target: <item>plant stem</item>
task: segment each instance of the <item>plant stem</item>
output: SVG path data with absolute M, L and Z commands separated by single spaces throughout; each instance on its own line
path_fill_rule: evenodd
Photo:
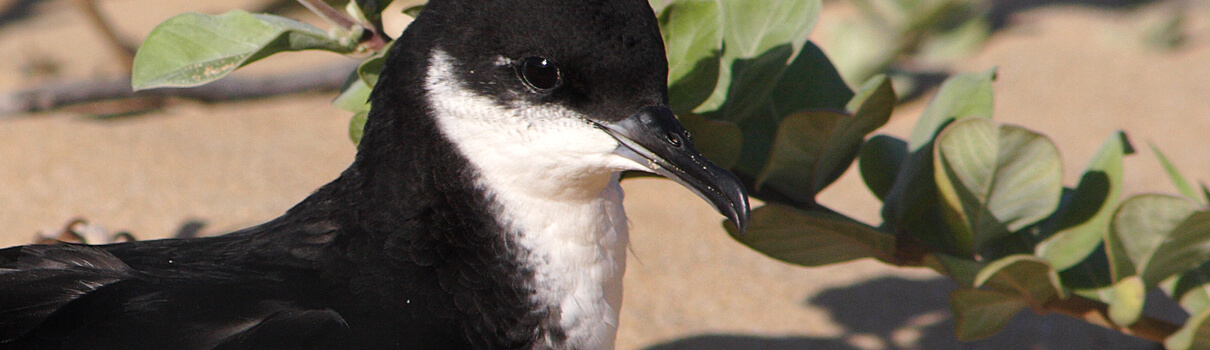
M 359 27 L 363 29 L 365 34 L 359 41 L 371 50 L 375 52 L 385 47 L 386 41 L 381 33 L 372 25 L 358 22 L 344 13 L 333 8 L 321 0 L 298 0 L 298 2 L 330 23 L 339 27 L 346 31 L 352 32 L 355 28 Z
M 165 97 L 178 97 L 207 102 L 213 102 L 262 97 L 312 90 L 338 90 L 346 80 L 350 71 L 356 69 L 358 62 L 342 62 L 326 67 L 284 75 L 256 77 L 230 77 L 204 86 L 191 88 L 156 89 L 137 92 L 130 91 L 130 77 L 103 79 L 53 84 L 26 90 L 0 94 L 0 120 L 22 114 L 54 109 L 82 103 L 137 98 L 161 99 Z M 144 109 L 158 107 L 153 100 L 150 106 L 137 106 L 123 107 L 129 109 Z
M 1065 299 L 1055 299 L 1043 305 L 1041 309 L 1033 308 L 1034 312 L 1039 314 L 1054 313 L 1065 315 L 1129 335 L 1161 343 L 1180 329 L 1181 325 L 1144 315 L 1135 323 L 1125 327 L 1114 324 L 1108 316 L 1108 305 L 1102 302 L 1076 295 L 1072 295 Z M 922 267 L 923 258 L 934 251 L 930 248 L 906 233 L 900 233 L 896 240 L 896 254 L 893 259 L 887 262 L 900 267 Z M 947 276 L 952 280 L 954 276 Z
M 298 0 L 298 2 L 330 23 L 339 27 L 347 31 L 352 31 L 355 27 L 360 25 L 356 21 L 345 14 L 331 7 L 321 0 Z
M 1108 305 L 1098 301 L 1074 295 L 1066 299 L 1056 299 L 1044 305 L 1045 311 L 1053 312 L 1065 315 L 1130 335 L 1160 343 L 1177 331 L 1181 326 L 1169 322 L 1144 315 L 1136 323 L 1125 327 L 1114 324 L 1108 317 Z
M 95 0 L 77 0 L 77 4 L 81 9 L 90 23 L 99 31 L 111 48 L 121 61 L 121 65 L 125 72 L 129 73 L 132 66 L 135 49 L 125 41 L 120 38 L 113 27 L 101 12 Z

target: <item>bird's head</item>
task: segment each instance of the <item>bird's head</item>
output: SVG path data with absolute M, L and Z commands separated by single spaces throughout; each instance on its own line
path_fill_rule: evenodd
M 600 190 L 599 186 L 569 186 L 573 184 L 603 184 L 617 172 L 635 170 L 655 173 L 684 184 L 743 229 L 749 218 L 748 199 L 742 184 L 733 174 L 709 161 L 695 150 L 693 140 L 668 107 L 667 62 L 658 24 L 647 0 L 432 0 L 396 43 L 382 79 L 412 79 L 423 87 L 426 105 L 441 130 L 476 165 L 499 174 L 511 186 L 528 187 L 542 196 L 577 195 L 572 187 Z M 390 72 L 394 61 L 407 62 L 424 68 L 410 72 Z M 388 92 L 375 91 L 375 104 L 391 100 Z

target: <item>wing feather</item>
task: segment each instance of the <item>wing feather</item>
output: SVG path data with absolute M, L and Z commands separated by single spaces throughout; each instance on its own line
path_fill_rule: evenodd
M 0 250 L 0 307 L 0 343 L 10 341 L 28 332 L 61 307 L 74 300 L 103 286 L 132 276 L 133 271 L 123 262 L 107 252 L 92 247 L 79 245 L 33 245 Z
M 0 319 L 0 349 L 221 349 L 310 349 L 343 348 L 349 332 L 347 323 L 336 311 L 319 305 L 307 304 L 297 285 L 284 286 L 268 274 L 216 271 L 216 266 L 177 266 L 173 273 L 148 274 L 139 272 L 108 251 L 96 247 L 79 245 L 35 245 L 0 250 Z

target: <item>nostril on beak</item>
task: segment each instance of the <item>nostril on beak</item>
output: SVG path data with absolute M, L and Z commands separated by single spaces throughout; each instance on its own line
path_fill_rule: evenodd
M 674 147 L 679 148 L 682 146 L 682 142 L 676 133 L 672 132 L 673 131 L 668 131 L 665 136 L 668 142 Z

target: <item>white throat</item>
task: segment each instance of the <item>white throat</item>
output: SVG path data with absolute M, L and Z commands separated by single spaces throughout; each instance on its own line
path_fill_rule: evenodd
M 493 100 L 467 89 L 453 72 L 452 58 L 440 51 L 434 51 L 426 78 L 426 90 L 441 133 L 450 139 L 478 172 L 478 183 L 498 205 L 497 215 L 517 235 L 514 240 L 529 252 L 527 264 L 534 269 L 537 302 L 560 309 L 559 325 L 567 336 L 566 348 L 585 349 L 613 349 L 622 299 L 622 278 L 625 268 L 625 251 L 628 244 L 628 227 L 622 204 L 623 194 L 618 182 L 619 171 L 640 166 L 611 152 L 617 148 L 617 142 L 570 111 L 559 107 L 518 104 L 503 107 Z M 544 333 L 544 342 L 554 341 Z

